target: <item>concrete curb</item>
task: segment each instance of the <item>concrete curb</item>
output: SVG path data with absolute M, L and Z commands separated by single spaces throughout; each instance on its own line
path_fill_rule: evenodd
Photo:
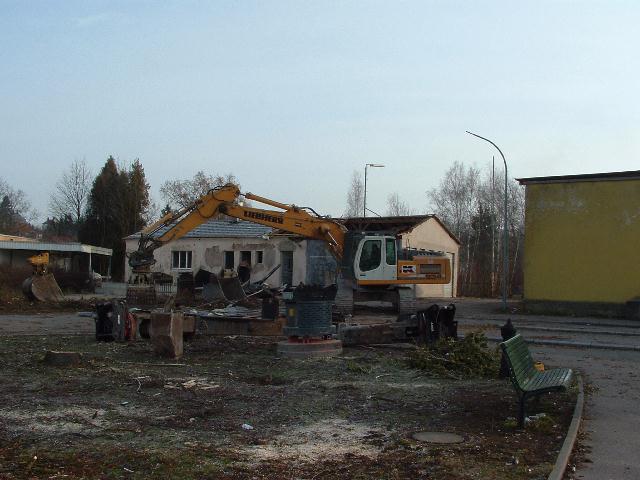
M 573 414 L 572 420 L 568 429 L 567 434 L 557 458 L 553 469 L 546 480 L 562 480 L 575 444 L 579 428 L 581 423 L 584 404 L 584 390 L 582 377 L 579 374 L 577 378 L 579 391 Z
M 572 328 L 562 328 L 539 326 L 532 326 L 519 323 L 517 326 L 517 330 L 523 330 L 547 332 L 569 333 L 616 336 L 631 337 L 640 337 L 640 331 L 632 332 L 611 331 L 599 330 L 591 330 Z M 490 326 L 499 329 L 501 325 L 496 323 L 482 323 L 478 322 L 477 326 Z M 463 327 L 472 327 L 477 325 L 470 323 L 465 323 Z
M 640 346 L 634 345 L 625 345 L 601 343 L 568 341 L 562 340 L 546 340 L 527 337 L 529 338 L 525 338 L 526 343 L 540 345 L 561 346 L 565 346 L 583 348 L 628 351 L 633 351 L 640 352 Z M 487 340 L 500 343 L 503 341 L 501 337 L 487 337 Z

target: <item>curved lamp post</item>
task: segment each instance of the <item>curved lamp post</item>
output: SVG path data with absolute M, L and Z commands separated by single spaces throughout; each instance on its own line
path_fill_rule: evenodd
M 504 190 L 504 202 L 503 225 L 503 262 L 502 281 L 503 287 L 502 298 L 503 310 L 507 311 L 507 282 L 508 260 L 508 233 L 507 229 L 508 219 L 507 201 L 508 183 L 507 165 L 505 157 L 501 150 L 493 141 L 469 131 L 465 132 L 469 134 L 488 142 L 496 148 L 502 157 L 505 171 Z
M 367 210 L 366 206 L 367 190 L 367 171 L 368 167 L 381 168 L 385 167 L 385 165 L 381 164 L 366 163 L 365 166 L 364 188 L 363 210 L 363 217 L 366 217 Z

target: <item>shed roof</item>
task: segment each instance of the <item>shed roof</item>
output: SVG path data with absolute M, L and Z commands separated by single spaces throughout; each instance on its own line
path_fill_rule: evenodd
M 238 220 L 226 220 L 212 219 L 196 227 L 183 236 L 182 238 L 258 238 L 271 233 L 273 228 L 262 225 L 246 221 Z M 136 239 L 140 237 L 140 232 L 138 232 L 125 238 L 128 239 Z M 169 227 L 165 227 L 157 232 L 156 236 L 162 235 Z
M 581 174 L 557 176 L 536 177 L 522 178 L 516 179 L 521 185 L 551 183 L 591 182 L 600 181 L 614 181 L 623 180 L 640 179 L 640 170 L 630 171 L 610 172 L 587 174 Z
M 462 244 L 457 238 L 437 216 L 432 213 L 427 215 L 394 216 L 380 217 L 354 217 L 335 220 L 345 225 L 346 228 L 351 231 L 382 232 L 396 235 L 409 232 L 419 225 L 431 219 L 435 220 L 452 239 L 459 245 Z
M 0 234 L 0 241 L 23 242 L 29 242 L 38 241 L 36 240 L 31 238 L 19 236 L 10 235 L 4 234 Z

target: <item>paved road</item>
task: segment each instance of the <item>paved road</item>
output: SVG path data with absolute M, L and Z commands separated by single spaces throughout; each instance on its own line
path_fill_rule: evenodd
M 591 450 L 589 457 L 592 462 L 583 464 L 572 477 L 583 480 L 640 480 L 640 463 L 636 460 L 640 451 L 638 430 L 640 426 L 640 352 L 588 348 L 557 347 L 532 345 L 531 349 L 535 357 L 552 366 L 568 366 L 582 373 L 587 383 L 593 385 L 594 390 L 588 397 L 584 428 L 589 435 L 586 441 Z M 531 338 L 615 344 L 626 347 L 640 346 L 640 322 L 612 319 L 536 316 L 525 316 L 513 312 L 508 314 L 498 313 L 499 302 L 484 300 L 457 300 L 457 319 L 463 332 L 483 327 L 488 335 L 499 335 L 499 325 L 504 324 L 507 318 L 511 318 L 517 329 L 525 336 Z M 0 315 L 0 335 L 93 334 L 95 330 L 93 318 L 81 318 L 75 313 L 65 314 L 14 315 Z M 361 315 L 363 321 L 377 323 L 375 314 Z M 382 314 L 378 319 L 389 321 L 394 317 Z
M 53 313 L 50 314 L 8 315 L 0 315 L 0 335 L 38 335 L 59 334 L 63 335 L 86 334 L 95 334 L 95 322 L 93 318 L 87 318 L 81 317 L 76 313 Z
M 585 442 L 592 452 L 586 457 L 594 463 L 583 463 L 571 477 L 576 479 L 593 480 L 640 480 L 640 464 L 637 457 L 640 452 L 640 436 L 638 432 L 640 425 L 640 352 L 619 351 L 532 346 L 532 354 L 547 364 L 558 366 L 568 366 L 582 372 L 585 381 L 596 388 L 587 398 L 583 428 L 589 434 Z

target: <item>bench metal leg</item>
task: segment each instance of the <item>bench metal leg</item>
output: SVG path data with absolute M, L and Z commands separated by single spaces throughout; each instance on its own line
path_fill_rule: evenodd
M 524 428 L 526 414 L 525 409 L 526 395 L 522 395 L 520 398 L 519 406 L 518 421 L 518 425 L 520 429 Z

